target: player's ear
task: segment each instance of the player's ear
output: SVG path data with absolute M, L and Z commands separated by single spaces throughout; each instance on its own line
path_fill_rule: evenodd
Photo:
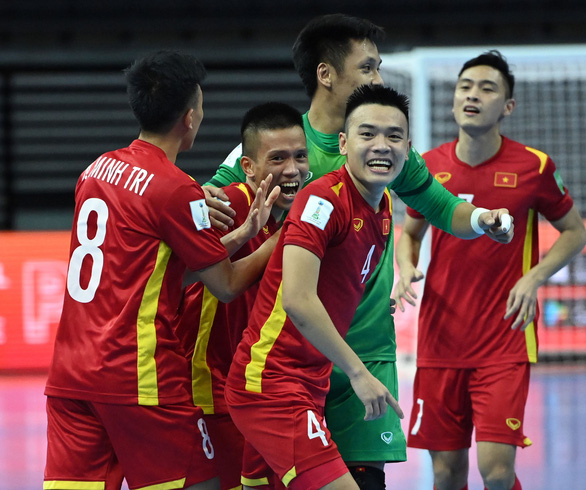
M 408 161 L 412 146 L 412 141 L 410 138 L 408 141 L 408 147 L 406 156 L 405 161 Z
M 327 88 L 331 88 L 332 82 L 332 75 L 333 67 L 327 63 L 322 62 L 318 65 L 316 73 L 318 84 L 322 85 Z
M 184 126 L 188 129 L 193 129 L 194 114 L 194 110 L 195 109 L 191 108 L 186 111 L 182 121 Z
M 516 100 L 511 98 L 505 101 L 505 106 L 503 114 L 504 116 L 508 116 L 511 115 L 516 105 Z
M 340 131 L 339 136 L 339 150 L 341 155 L 346 155 L 348 154 L 347 147 L 347 138 L 345 133 Z
M 254 180 L 255 173 L 254 172 L 254 161 L 249 157 L 245 155 L 244 154 L 241 158 L 240 163 L 241 167 L 244 172 L 246 176 Z

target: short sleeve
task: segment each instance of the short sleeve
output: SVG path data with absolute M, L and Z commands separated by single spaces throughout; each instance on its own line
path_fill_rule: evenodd
M 284 224 L 284 245 L 297 245 L 310 251 L 322 259 L 328 246 L 338 240 L 343 228 L 345 212 L 340 199 L 332 192 L 312 188 L 313 193 L 306 193 L 297 196 Z
M 162 238 L 185 263 L 189 269 L 196 271 L 206 268 L 219 262 L 228 257 L 228 253 L 222 244 L 218 235 L 211 226 L 209 211 L 205 202 L 205 196 L 202 189 L 196 182 L 185 184 L 180 186 L 173 191 L 170 198 L 161 210 L 159 220 Z

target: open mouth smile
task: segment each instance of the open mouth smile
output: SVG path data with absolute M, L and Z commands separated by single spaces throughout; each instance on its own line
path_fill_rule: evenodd
M 298 182 L 284 182 L 279 184 L 279 185 L 281 189 L 281 193 L 287 196 L 294 196 L 298 191 L 300 186 Z
M 380 169 L 389 170 L 392 166 L 392 162 L 388 160 L 381 160 L 375 159 L 377 160 L 372 160 L 368 162 L 367 161 L 367 166 L 374 169 Z

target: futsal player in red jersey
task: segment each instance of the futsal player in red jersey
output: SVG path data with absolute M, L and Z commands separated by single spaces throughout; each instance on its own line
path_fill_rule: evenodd
M 345 165 L 310 184 L 299 193 L 284 224 L 281 236 L 264 274 L 248 325 L 236 352 L 226 384 L 226 400 L 233 420 L 248 442 L 263 457 L 282 484 L 293 489 L 358 489 L 323 422 L 323 411 L 333 362 L 348 375 L 353 388 L 365 406 L 365 420 L 372 420 L 386 413 L 388 403 L 402 417 L 401 409 L 386 387 L 371 374 L 343 339 L 363 293 L 365 284 L 379 261 L 392 225 L 391 199 L 385 187 L 400 174 L 410 151 L 407 98 L 392 89 L 379 86 L 362 86 L 349 98 L 344 132 L 340 134 L 340 152 L 348 157 Z M 499 210 L 485 215 L 493 225 L 506 210 Z M 496 230 L 505 242 L 511 237 Z
M 511 140 L 500 134 L 500 122 L 514 111 L 515 103 L 513 98 L 514 79 L 507 62 L 498 51 L 490 51 L 466 62 L 460 71 L 454 94 L 453 113 L 459 128 L 458 139 L 423 154 L 430 171 L 447 189 L 477 206 L 491 207 L 495 203 L 505 206 L 515 218 L 515 237 L 505 248 L 498 247 L 486 237 L 466 243 L 434 228 L 432 234 L 431 256 L 420 308 L 414 402 L 409 428 L 408 446 L 430 450 L 433 463 L 435 487 L 439 490 L 467 488 L 468 458 L 472 429 L 476 429 L 478 464 L 486 489 L 522 489 L 514 470 L 516 447 L 525 447 L 532 443 L 524 434 L 524 412 L 529 386 L 530 364 L 537 361 L 537 288 L 582 250 L 586 242 L 584 224 L 551 158 L 541 151 Z M 416 296 L 410 284 L 424 277 L 416 268 L 422 238 L 428 225 L 421 215 L 410 208 L 396 252 L 401 275 L 394 294 L 400 309 L 404 310 L 403 300 L 414 305 Z M 538 263 L 538 213 L 546 217 L 561 234 L 548 254 Z
M 189 367 L 173 328 L 186 268 L 193 270 L 209 289 L 224 301 L 229 301 L 259 278 L 270 253 L 270 246 L 259 249 L 257 253 L 233 264 L 228 258 L 228 252 L 212 229 L 202 188 L 174 164 L 178 154 L 191 148 L 203 117 L 201 83 L 205 76 L 204 66 L 194 57 L 174 52 L 159 52 L 135 61 L 126 71 L 130 104 L 140 126 L 140 135 L 129 147 L 106 153 L 90 165 L 79 179 L 75 192 L 76 204 L 65 298 L 47 384 L 48 444 L 44 489 L 118 489 L 125 477 L 130 488 L 220 488 L 213 465 L 213 447 L 199 408 L 191 403 Z M 260 186 L 247 223 L 232 234 L 230 244 L 236 247 L 257 233 L 276 193 L 265 202 L 267 181 Z
M 192 366 L 192 387 L 194 404 L 202 408 L 208 431 L 214 442 L 215 454 L 214 458 L 223 490 L 240 487 L 244 440 L 242 436 L 231 420 L 224 398 L 224 385 L 236 347 L 248 322 L 248 316 L 258 291 L 258 284 L 253 285 L 243 294 L 229 303 L 222 303 L 200 282 L 187 287 L 179 313 L 178 335 L 186 346 L 187 354 Z M 278 102 L 269 102 L 254 107 L 245 114 L 241 127 L 241 140 L 243 144 L 243 155 L 240 163 L 246 175 L 246 182 L 223 187 L 231 206 L 235 210 L 234 225 L 228 231 L 241 226 L 248 215 L 258 186 L 268 175 L 272 175 L 271 186 L 278 185 L 281 191 L 273 206 L 267 223 L 258 234 L 247 242 L 232 256 L 232 260 L 247 256 L 259 247 L 279 229 L 283 213 L 289 209 L 297 193 L 301 189 L 309 171 L 306 142 L 301 114 L 294 107 Z

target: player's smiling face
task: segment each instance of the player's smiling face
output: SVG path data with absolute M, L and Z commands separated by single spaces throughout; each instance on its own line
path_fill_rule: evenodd
M 347 156 L 347 166 L 350 173 L 359 190 L 363 188 L 368 191 L 382 194 L 384 188 L 400 174 L 408 157 L 411 145 L 409 138 L 407 117 L 396 107 L 374 104 L 365 104 L 356 108 L 350 115 L 347 122 L 347 133 L 340 133 L 340 153 Z
M 270 174 L 274 175 L 271 186 L 266 195 L 277 185 L 281 187 L 281 192 L 273 207 L 282 211 L 290 208 L 295 197 L 303 185 L 309 170 L 308 155 L 304 131 L 299 125 L 288 128 L 271 130 L 261 130 L 258 134 L 258 145 L 255 160 L 243 158 L 243 168 L 248 177 L 258 184 Z
M 472 134 L 482 133 L 496 126 L 503 118 L 511 113 L 514 107 L 514 100 L 508 97 L 506 83 L 501 73 L 495 68 L 483 65 L 470 67 L 462 73 L 458 80 L 454 94 L 453 105 L 453 111 L 454 117 L 459 127 Z

